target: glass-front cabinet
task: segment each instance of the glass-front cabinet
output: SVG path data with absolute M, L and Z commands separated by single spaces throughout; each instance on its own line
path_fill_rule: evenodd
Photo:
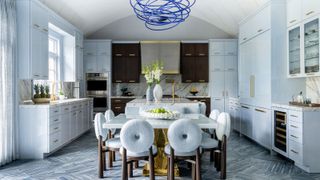
M 319 28 L 320 26 L 319 17 L 311 19 L 305 21 L 299 25 L 292 27 L 288 29 L 288 78 L 303 77 L 320 76 L 320 63 L 319 54 L 320 50 L 319 41 Z
M 319 72 L 319 20 L 318 18 L 304 24 L 304 68 L 305 73 L 307 76 L 312 75 L 310 76 L 314 75 Z
M 300 75 L 301 73 L 301 50 L 300 37 L 301 31 L 300 26 L 298 26 L 291 29 L 289 29 L 288 36 L 288 46 L 289 50 L 288 54 L 289 66 L 288 65 L 289 71 L 289 76 L 294 77 L 296 77 Z

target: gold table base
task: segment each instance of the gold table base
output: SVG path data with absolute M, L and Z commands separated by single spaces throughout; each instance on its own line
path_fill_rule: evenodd
M 155 175 L 158 176 L 165 176 L 167 175 L 167 171 L 168 163 L 167 158 L 164 151 L 165 146 L 168 144 L 167 131 L 167 129 L 155 129 L 155 136 L 154 143 L 157 147 L 158 152 L 157 155 L 154 160 L 155 164 Z M 149 165 L 148 163 L 144 165 L 143 172 L 142 171 L 143 176 L 148 176 L 149 174 Z M 174 172 L 175 176 L 179 176 L 179 170 L 177 165 L 175 165 L 175 169 Z

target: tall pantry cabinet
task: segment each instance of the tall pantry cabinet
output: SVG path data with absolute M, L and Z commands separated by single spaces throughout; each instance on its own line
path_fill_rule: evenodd
M 258 143 L 267 148 L 271 148 L 271 133 L 272 129 L 271 116 L 271 104 L 274 102 L 288 102 L 293 94 L 296 94 L 300 91 L 304 91 L 305 87 L 305 82 L 300 80 L 294 81 L 287 79 L 287 75 L 286 70 L 287 66 L 286 61 L 286 0 L 272 0 L 251 16 L 240 23 L 239 34 L 239 84 L 241 133 L 254 140 Z

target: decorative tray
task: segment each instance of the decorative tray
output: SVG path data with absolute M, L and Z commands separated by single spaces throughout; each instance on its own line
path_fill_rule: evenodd
M 33 98 L 32 101 L 36 104 L 41 104 L 50 103 L 50 98 Z
M 150 119 L 168 120 L 173 120 L 181 118 L 180 117 L 180 113 L 177 111 L 169 111 L 167 110 L 166 112 L 162 113 L 156 113 L 152 112 L 149 110 L 145 111 L 141 111 L 140 114 L 143 117 Z
M 320 104 L 313 103 L 309 104 L 294 102 L 289 102 L 289 104 L 294 106 L 309 107 L 320 107 Z

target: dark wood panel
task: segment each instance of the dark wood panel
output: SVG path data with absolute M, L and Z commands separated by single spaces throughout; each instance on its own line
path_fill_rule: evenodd
M 140 55 L 140 44 L 138 43 L 136 44 L 126 44 L 126 48 L 125 46 L 126 52 L 126 56 L 133 57 L 139 57 Z
M 204 56 L 208 56 L 208 43 L 198 43 L 200 44 L 195 44 L 195 56 L 199 56 L 200 57 Z
M 209 66 L 208 57 L 196 57 L 195 60 L 195 68 L 193 69 L 197 70 L 195 72 L 195 82 L 204 83 L 208 82 L 209 80 Z
M 182 43 L 181 46 L 181 56 L 194 56 L 195 54 L 195 47 L 193 43 Z
M 139 57 L 126 57 L 126 82 L 131 83 L 138 83 L 140 82 L 141 66 L 141 62 Z
M 116 56 L 118 57 L 113 57 L 112 62 L 112 82 L 115 83 L 124 83 L 126 80 L 126 64 L 125 57 L 120 57 Z
M 116 115 L 123 113 L 125 113 L 125 108 L 127 103 L 133 100 L 135 98 L 112 98 L 111 101 L 111 108 L 112 110 L 115 114 Z
M 182 81 L 184 83 L 189 83 L 194 82 L 195 78 L 195 64 L 194 57 L 182 57 L 181 60 L 181 65 Z

